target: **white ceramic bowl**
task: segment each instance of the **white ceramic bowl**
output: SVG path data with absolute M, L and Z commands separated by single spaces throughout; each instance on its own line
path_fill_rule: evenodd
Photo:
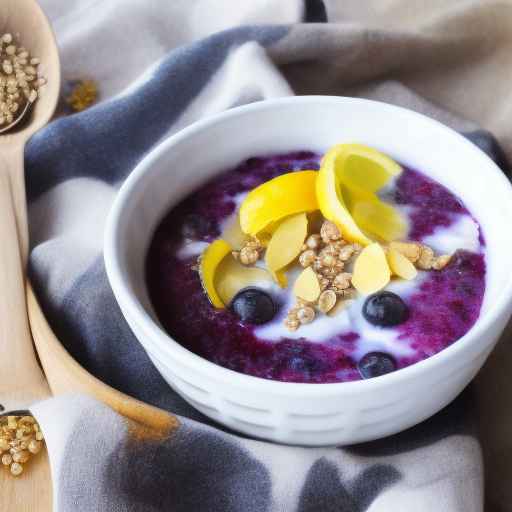
M 304 445 L 347 444 L 371 440 L 399 432 L 431 416 L 453 400 L 474 377 L 490 353 L 511 314 L 512 300 L 512 229 L 512 189 L 504 175 L 488 157 L 469 141 L 440 123 L 406 109 L 363 99 L 312 96 L 264 101 L 233 109 L 196 123 L 164 141 L 139 164 L 121 188 L 109 217 L 105 241 L 105 260 L 109 280 L 126 320 L 164 378 L 185 400 L 206 415 L 233 429 L 250 435 L 280 442 Z M 148 297 L 144 274 L 145 255 L 155 227 L 168 210 L 209 178 L 249 157 L 301 149 L 324 151 L 332 144 L 350 141 L 364 143 L 379 149 L 403 163 L 430 175 L 461 197 L 482 226 L 487 242 L 487 285 L 480 319 L 465 336 L 438 354 L 412 366 L 371 380 L 330 384 L 283 383 L 240 374 L 216 365 L 192 353 L 170 337 L 159 324 Z

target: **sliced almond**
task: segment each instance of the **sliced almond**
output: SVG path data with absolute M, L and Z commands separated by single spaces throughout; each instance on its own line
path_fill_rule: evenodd
M 397 276 L 403 279 L 410 280 L 414 279 L 417 275 L 417 271 L 412 262 L 405 256 L 396 250 L 391 248 L 389 248 L 386 255 L 389 266 L 392 273 Z
M 319 297 L 321 292 L 320 285 L 317 275 L 311 267 L 308 267 L 301 272 L 294 284 L 293 291 L 296 297 L 312 303 L 316 301 Z
M 382 289 L 389 283 L 391 274 L 384 250 L 378 243 L 373 243 L 365 247 L 354 263 L 354 268 L 351 281 L 353 286 L 361 293 L 366 295 L 374 293 Z
M 273 273 L 281 270 L 298 258 L 307 235 L 308 220 L 305 213 L 300 213 L 291 216 L 286 219 L 278 226 L 269 242 L 266 250 L 265 259 L 267 268 Z

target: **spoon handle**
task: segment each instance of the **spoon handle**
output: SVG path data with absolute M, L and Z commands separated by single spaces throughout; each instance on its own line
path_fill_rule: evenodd
M 10 178 L 14 213 L 16 221 L 22 266 L 23 272 L 26 266 L 28 256 L 29 244 L 28 225 L 25 186 L 24 165 L 24 145 L 20 143 L 13 143 L 3 155 L 3 157 L 0 161 L 2 171 L 6 171 Z
M 0 404 L 7 410 L 25 407 L 38 398 L 49 396 L 49 390 L 42 373 L 37 363 L 28 322 L 25 293 L 25 279 L 22 264 L 14 205 L 13 183 L 10 173 L 6 172 L 4 166 L 0 164 L 0 325 Z

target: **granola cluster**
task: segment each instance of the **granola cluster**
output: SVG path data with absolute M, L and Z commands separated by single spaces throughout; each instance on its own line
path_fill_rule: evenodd
M 354 296 L 355 290 L 351 284 L 351 273 L 345 270 L 346 265 L 361 252 L 361 247 L 357 244 L 351 244 L 343 239 L 339 230 L 335 224 L 329 221 L 324 221 L 318 234 L 312 234 L 306 240 L 299 258 L 300 265 L 304 268 L 311 267 L 317 276 L 321 291 L 315 303 L 308 303 L 299 298 L 297 304 L 289 311 L 285 320 L 285 325 L 289 330 L 294 331 L 304 324 L 310 323 L 315 318 L 316 310 L 325 314 L 333 310 L 339 301 L 346 301 Z
M 243 245 L 239 251 L 233 251 L 232 255 L 244 265 L 253 265 L 257 262 L 260 257 L 262 253 L 264 248 L 259 239 L 255 237 L 252 237 L 245 241 Z
M 343 295 L 350 286 L 351 273 L 345 272 L 345 267 L 352 258 L 359 254 L 361 247 L 357 244 L 351 244 L 343 239 L 339 230 L 336 225 L 329 221 L 324 221 L 319 234 L 314 234 L 308 237 L 303 247 L 303 251 L 299 257 L 299 263 L 305 268 L 311 266 L 317 275 L 319 280 L 322 291 L 326 290 L 330 288 L 338 295 Z
M 436 257 L 434 251 L 426 245 L 414 242 L 391 242 L 389 247 L 397 251 L 407 258 L 420 270 L 442 270 L 450 261 L 452 255 L 440 255 Z

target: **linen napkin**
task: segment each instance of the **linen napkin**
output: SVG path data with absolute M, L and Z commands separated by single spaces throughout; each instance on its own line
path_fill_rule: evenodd
M 416 0 L 381 1 L 225 0 L 109 0 L 41 0 L 55 27 L 61 50 L 64 80 L 95 79 L 100 86 L 101 102 L 81 113 L 58 118 L 32 139 L 25 154 L 31 242 L 30 273 L 51 325 L 68 351 L 92 374 L 121 391 L 169 411 L 176 418 L 169 436 L 158 436 L 125 419 L 104 405 L 86 396 L 61 396 L 32 406 L 45 433 L 52 466 L 55 510 L 149 511 L 153 510 L 194 511 L 482 511 L 484 481 L 481 451 L 475 428 L 475 395 L 470 389 L 438 415 L 407 431 L 380 441 L 342 448 L 304 448 L 283 446 L 246 438 L 220 428 L 185 403 L 164 382 L 125 323 L 108 284 L 102 258 L 102 238 L 105 219 L 118 187 L 143 156 L 163 139 L 196 120 L 239 104 L 293 94 L 326 94 L 353 95 L 384 100 L 426 113 L 462 132 L 491 155 L 506 171 L 506 153 L 512 156 L 512 141 L 506 115 L 512 102 L 504 71 L 512 65 L 512 35 L 506 31 L 512 21 L 512 5 L 508 2 Z M 503 440 L 506 430 L 491 425 L 499 419 L 512 420 L 499 406 L 507 397 L 504 387 L 497 394 L 496 383 L 502 382 L 511 359 L 502 343 L 500 361 L 482 375 L 480 408 L 486 415 L 484 446 L 489 457 L 502 446 L 488 440 Z M 498 508 L 510 491 L 499 485 L 491 468 L 490 502 Z M 503 475 L 512 473 L 510 458 L 499 465 Z M 498 135 L 505 152 L 480 125 Z

